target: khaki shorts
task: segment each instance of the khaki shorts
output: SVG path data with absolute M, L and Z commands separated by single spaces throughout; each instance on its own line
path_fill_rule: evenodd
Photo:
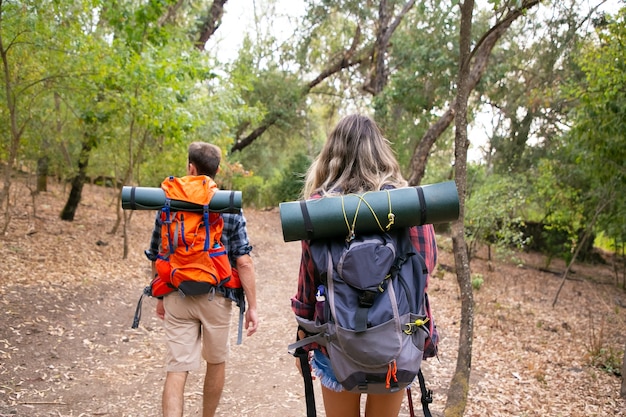
M 181 297 L 178 293 L 172 293 L 164 297 L 164 304 L 165 312 L 164 325 L 167 349 L 166 362 L 166 372 L 180 372 L 196 370 L 201 367 L 200 354 L 209 364 L 218 364 L 226 361 L 229 350 L 229 334 L 231 318 L 232 302 L 218 294 Z

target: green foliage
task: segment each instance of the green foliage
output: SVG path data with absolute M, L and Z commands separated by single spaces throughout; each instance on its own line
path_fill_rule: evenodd
M 607 17 L 607 25 L 598 29 L 599 43 L 587 45 L 584 52 L 579 59 L 580 66 L 585 75 L 585 82 L 571 86 L 570 93 L 580 101 L 573 113 L 575 124 L 571 132 L 570 140 L 566 147 L 571 162 L 577 166 L 584 183 L 588 184 L 585 195 L 586 210 L 589 216 L 596 207 L 606 203 L 606 207 L 599 218 L 599 226 L 612 238 L 622 241 L 626 240 L 626 196 L 620 190 L 626 189 L 626 148 L 624 144 L 624 132 L 626 128 L 626 53 L 624 46 L 626 42 L 626 6 L 615 17 Z
M 484 283 L 484 278 L 482 274 L 478 273 L 474 273 L 471 278 L 472 288 L 475 290 L 480 290 L 480 289 Z
M 621 376 L 623 350 L 615 349 L 611 347 L 605 347 L 589 352 L 590 360 L 591 365 L 613 375 Z
M 561 136 L 555 149 L 540 165 L 537 190 L 544 203 L 547 223 L 564 230 L 570 234 L 573 248 L 579 241 L 578 231 L 591 227 L 596 231 L 604 231 L 609 238 L 624 242 L 626 235 L 626 198 L 621 190 L 626 189 L 626 173 L 624 166 L 626 155 L 623 138 L 623 133 L 626 128 L 626 97 L 623 93 L 626 88 L 626 52 L 623 46 L 626 41 L 626 7 L 613 18 L 607 18 L 607 25 L 598 29 L 598 41 L 587 43 L 582 54 L 577 57 L 584 80 L 575 83 L 571 81 L 562 92 L 577 103 L 570 115 L 573 125 L 571 129 Z
M 12 166 L 16 158 L 23 159 L 17 154 L 27 150 L 31 155 L 41 153 L 45 150 L 41 141 L 43 130 L 40 121 L 51 118 L 51 108 L 41 105 L 49 99 L 50 87 L 54 81 L 66 74 L 57 71 L 56 65 L 61 64 L 63 51 L 77 27 L 75 23 L 59 21 L 55 16 L 54 2 L 25 1 L 23 2 L 0 2 L 0 39 L 2 60 L 0 64 L 3 69 L 0 74 L 0 159 Z M 35 121 L 37 131 L 31 132 L 31 125 Z
M 458 29 L 458 21 L 457 10 L 446 2 L 420 2 L 420 7 L 416 7 L 403 19 L 403 23 L 393 34 L 393 51 L 390 55 L 390 66 L 394 70 L 390 73 L 388 87 L 373 99 L 377 122 L 383 126 L 387 137 L 391 140 L 401 166 L 408 167 L 409 161 L 416 146 L 428 128 L 448 106 L 457 69 L 458 51 L 457 45 Z M 449 166 L 453 156 L 450 152 L 453 136 L 451 132 L 437 140 L 432 155 L 445 155 L 444 160 L 432 161 L 430 167 Z M 427 30 L 415 30 L 415 28 L 430 28 Z M 443 45 L 433 49 L 432 45 Z
M 244 207 L 251 207 L 262 208 L 266 207 L 264 190 L 265 182 L 263 178 L 256 176 L 246 176 L 244 177 L 237 177 L 233 178 L 233 189 L 241 191 Z
M 583 212 L 582 201 L 580 197 L 580 185 L 576 180 L 571 183 L 565 179 L 576 174 L 566 168 L 565 158 L 543 159 L 538 164 L 537 174 L 532 181 L 536 192 L 530 196 L 534 206 L 538 207 L 537 212 L 539 216 L 535 219 L 546 225 L 547 239 L 547 249 L 551 256 L 555 255 L 567 259 L 571 256 L 572 250 L 578 240 L 580 230 L 585 228 L 586 222 Z M 565 239 L 553 240 L 559 235 L 566 235 Z M 555 183 L 559 185 L 555 189 Z
M 297 153 L 284 171 L 281 174 L 278 181 L 272 188 L 273 199 L 278 202 L 291 201 L 297 200 L 301 197 L 301 193 L 304 183 L 304 177 L 312 161 L 307 154 Z
M 289 162 L 293 155 L 310 146 L 315 128 L 311 129 L 312 122 L 311 109 L 307 110 L 302 81 L 292 68 L 285 68 L 280 56 L 274 52 L 267 50 L 271 47 L 263 43 L 254 45 L 249 38 L 245 41 L 238 57 L 233 63 L 228 65 L 228 86 L 236 91 L 239 99 L 239 106 L 249 110 L 238 115 L 231 132 L 234 138 L 240 140 L 252 134 L 259 126 L 271 121 L 270 126 L 264 134 L 263 140 L 257 140 L 242 150 L 230 155 L 232 162 L 241 162 L 251 171 L 272 183 Z M 288 56 L 291 53 L 283 48 L 284 54 Z M 273 39 L 268 39 L 269 44 L 273 45 Z
M 555 144 L 555 140 L 565 128 L 564 121 L 574 102 L 563 94 L 561 88 L 564 79 L 579 83 L 579 71 L 573 60 L 578 53 L 579 45 L 588 34 L 579 28 L 587 12 L 581 9 L 582 3 L 551 2 L 553 17 L 544 17 L 536 10 L 526 19 L 521 19 L 509 29 L 490 57 L 490 64 L 476 91 L 485 98 L 486 106 L 493 115 L 488 122 L 489 134 L 490 163 L 494 171 L 502 175 L 510 173 L 522 173 L 536 166 L 536 162 L 550 152 Z M 502 4 L 510 8 L 515 2 L 509 1 Z M 529 37 L 527 33 L 535 33 L 539 36 Z
M 243 201 L 261 207 L 297 198 L 301 182 L 294 173 L 302 173 L 341 114 L 354 111 L 373 112 L 391 142 L 405 172 L 417 142 L 453 99 L 458 55 L 458 7 L 453 3 L 436 0 L 416 3 L 394 33 L 388 55 L 389 81 L 382 93 L 372 98 L 361 91 L 372 61 L 366 57 L 373 44 L 378 15 L 377 7 L 364 7 L 358 1 L 310 2 L 307 16 L 286 43 L 280 43 L 272 31 L 272 18 L 281 11 L 261 1 L 254 27 L 234 63 L 217 63 L 209 53 L 199 53 L 191 42 L 201 3 L 186 1 L 171 19 L 164 14 L 176 1 L 33 0 L 2 3 L 2 37 L 15 42 L 8 53 L 10 79 L 0 72 L 0 82 L 13 86 L 18 128 L 23 128 L 17 151 L 21 166 L 34 170 L 41 158 L 48 157 L 51 174 L 66 178 L 75 174 L 82 142 L 93 142 L 88 169 L 89 177 L 105 176 L 146 186 L 157 186 L 166 175 L 184 175 L 187 144 L 196 139 L 218 144 L 224 152 L 224 166 L 219 176 L 227 188 L 247 190 Z M 626 242 L 626 197 L 609 191 L 624 189 L 623 149 L 624 113 L 624 13 L 601 20 L 596 42 L 586 41 L 580 27 L 579 3 L 568 9 L 554 1 L 559 21 L 544 22 L 534 18 L 513 26 L 491 56 L 489 71 L 484 75 L 470 106 L 491 102 L 499 110 L 493 120 L 496 126 L 489 169 L 469 164 L 468 228 L 476 241 L 496 241 L 504 245 L 524 243 L 516 232 L 524 221 L 546 222 L 550 231 L 567 235 L 564 253 L 570 250 L 602 201 L 611 201 L 598 217 L 598 225 L 613 242 Z M 431 150 L 424 184 L 452 178 L 453 130 L 448 129 Z M 358 26 L 362 34 L 353 59 L 363 61 L 336 74 L 306 93 L 306 85 L 350 47 Z M 491 1 L 485 11 L 476 10 L 473 33 L 475 39 L 487 30 L 493 19 L 492 5 L 502 12 L 516 2 Z M 269 118 L 277 121 L 254 145 L 230 155 L 227 150 Z M 0 105 L 0 159 L 7 160 L 11 148 L 9 106 Z M 241 173 L 228 176 L 224 167 L 239 164 Z M 4 88 L 0 90 L 2 104 L 9 98 Z M 398 13 L 401 2 L 387 2 Z M 564 125 L 573 127 L 561 136 Z
M 242 200 L 244 207 L 248 207 L 263 208 L 268 206 L 266 188 L 266 181 L 261 177 L 254 175 L 252 171 L 247 170 L 239 163 L 230 163 L 223 159 L 216 180 L 218 186 L 222 189 L 237 190 L 242 192 Z
M 475 250 L 478 243 L 492 244 L 500 248 L 514 247 L 523 248 L 527 243 L 521 230 L 526 214 L 528 196 L 531 191 L 525 177 L 521 176 L 516 177 L 491 175 L 478 187 L 473 189 L 466 201 L 466 231 L 468 235 L 468 247 L 471 255 Z

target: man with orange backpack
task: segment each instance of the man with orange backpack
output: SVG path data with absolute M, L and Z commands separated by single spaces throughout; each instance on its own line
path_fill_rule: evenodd
M 258 325 L 254 266 L 250 253 L 252 249 L 247 235 L 246 222 L 242 212 L 236 213 L 199 213 L 183 212 L 171 213 L 167 209 L 161 211 L 157 217 L 149 249 L 145 253 L 151 261 L 153 276 L 165 280 L 172 288 L 172 292 L 159 298 L 156 309 L 157 316 L 163 319 L 167 346 L 166 370 L 167 374 L 163 391 L 162 404 L 164 417 L 183 417 L 184 390 L 188 372 L 200 367 L 200 354 L 207 363 L 203 394 L 203 417 L 214 417 L 221 396 L 225 379 L 225 362 L 228 355 L 232 303 L 228 295 L 227 282 L 235 277 L 232 271 L 237 272 L 248 303 L 245 313 L 245 325 L 248 337 L 256 332 Z M 163 187 L 179 188 L 179 194 L 201 193 L 204 189 L 207 193 L 205 204 L 208 208 L 208 203 L 216 188 L 213 180 L 218 170 L 221 159 L 221 150 L 217 146 L 202 142 L 192 142 L 188 150 L 187 176 L 164 181 Z M 228 258 L 225 265 L 212 261 L 222 258 L 227 251 Z M 186 256 L 194 251 L 194 247 L 201 247 L 192 255 Z M 199 235 L 202 240 L 201 244 L 195 241 Z

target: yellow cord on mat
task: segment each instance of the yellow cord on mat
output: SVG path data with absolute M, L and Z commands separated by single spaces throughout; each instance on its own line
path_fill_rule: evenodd
M 355 227 L 358 214 L 362 201 L 368 207 L 379 228 L 382 232 L 389 231 L 395 220 L 395 215 L 392 211 L 391 197 L 390 196 L 389 190 L 386 190 L 388 199 L 389 209 L 387 217 L 388 221 L 387 227 L 383 228 L 375 212 L 369 203 L 363 198 L 370 192 L 363 193 L 362 195 L 352 194 L 348 194 L 355 196 L 359 199 L 355 212 L 351 225 L 348 220 L 344 202 L 344 195 L 341 196 L 341 202 L 343 215 L 348 231 L 348 235 L 346 238 L 346 242 L 352 241 L 355 237 Z
M 389 231 L 391 227 L 394 224 L 395 220 L 395 215 L 392 211 L 391 197 L 390 196 L 389 190 L 386 190 L 388 199 L 389 206 L 388 219 L 389 222 L 384 230 Z

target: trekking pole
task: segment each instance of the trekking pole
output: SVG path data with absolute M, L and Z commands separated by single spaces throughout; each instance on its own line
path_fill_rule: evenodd
M 408 401 L 408 405 L 410 413 L 410 417 L 415 417 L 414 407 L 413 406 L 412 395 L 410 386 L 406 388 Z

